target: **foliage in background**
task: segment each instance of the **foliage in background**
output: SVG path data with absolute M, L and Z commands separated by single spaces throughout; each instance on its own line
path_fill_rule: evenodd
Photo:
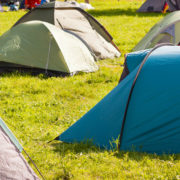
M 10 74 L 6 74 L 0 77 L 0 115 L 10 128 L 33 159 L 44 175 L 48 179 L 129 179 L 180 179 L 180 161 L 178 155 L 164 155 L 160 156 L 143 153 L 110 151 L 103 150 L 86 144 L 67 144 L 55 141 L 48 143 L 75 122 L 114 88 L 117 84 L 123 68 L 120 66 L 123 62 L 123 55 L 129 52 L 157 21 L 161 19 L 163 15 L 155 13 L 145 14 L 135 12 L 143 2 L 139 0 L 91 0 L 91 3 L 95 8 L 95 10 L 88 11 L 103 24 L 114 38 L 114 41 L 120 49 L 122 53 L 122 57 L 114 60 L 106 60 L 98 62 L 100 68 L 99 72 L 86 74 L 84 73 L 71 77 L 54 77 L 48 78 L 43 75 L 33 76 L 26 74 L 20 74 L 17 72 Z M 25 11 L 20 11 L 16 12 L 10 12 L 0 13 L 0 36 L 6 31 L 22 16 L 27 12 Z

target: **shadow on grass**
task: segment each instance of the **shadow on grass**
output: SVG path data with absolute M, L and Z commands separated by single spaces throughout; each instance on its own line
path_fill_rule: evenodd
M 158 155 L 154 153 L 154 154 L 147 153 L 143 152 L 137 152 L 131 151 L 133 152 L 121 151 L 116 151 L 114 154 L 114 156 L 118 158 L 123 159 L 127 157 L 128 157 L 129 160 L 141 161 L 145 159 L 157 159 L 165 161 L 169 161 L 180 160 L 180 154 L 166 154 Z
M 108 150 L 104 150 L 92 145 L 91 143 L 76 143 L 70 144 L 72 143 L 66 143 L 58 141 L 54 141 L 50 143 L 53 148 L 54 152 L 59 153 L 64 155 L 69 154 L 69 152 L 73 153 L 74 154 L 80 154 L 78 153 L 88 154 L 90 152 L 103 152 Z
M 40 79 L 47 79 L 53 77 L 70 77 L 70 74 L 64 74 L 66 73 L 62 74 L 61 73 L 57 74 L 59 73 L 47 72 L 48 73 L 43 72 L 39 71 L 41 72 L 36 71 L 38 72 L 22 71 L 15 70 L 13 71 L 1 72 L 0 75 L 2 77 L 21 77 L 19 76 L 24 77 L 36 77 Z
M 59 142 L 55 141 L 51 143 L 51 145 L 53 148 L 54 152 L 58 153 L 64 156 L 65 156 L 70 153 L 75 154 L 80 154 L 80 153 L 84 154 L 84 155 L 92 152 L 95 153 L 101 153 L 108 152 L 112 157 L 112 155 L 117 158 L 125 160 L 131 160 L 139 162 L 144 160 L 147 159 L 158 159 L 164 161 L 171 161 L 180 160 L 180 154 L 164 154 L 160 155 L 141 152 L 127 151 L 118 151 L 117 149 L 113 150 L 111 150 L 101 149 L 89 143 L 72 143 L 74 144 Z
M 124 9 L 118 8 L 116 9 L 110 9 L 94 10 L 89 10 L 88 12 L 92 15 L 97 17 L 104 16 L 112 16 L 110 17 L 115 16 L 123 15 L 130 16 L 146 17 L 153 17 L 162 16 L 162 13 L 139 13 L 135 11 L 138 9 L 130 9 L 132 8 Z

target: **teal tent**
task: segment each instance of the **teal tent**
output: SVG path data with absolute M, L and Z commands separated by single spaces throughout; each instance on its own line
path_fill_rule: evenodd
M 110 149 L 116 147 L 115 139 L 119 141 L 119 146 L 120 150 L 134 150 L 142 152 L 155 153 L 159 154 L 164 153 L 180 153 L 180 102 L 180 85 L 179 81 L 180 73 L 180 47 L 167 45 L 160 47 L 156 47 L 155 49 L 136 52 L 127 55 L 126 59 L 126 63 L 129 72 L 125 78 L 102 100 L 79 120 L 57 138 L 59 140 L 70 143 L 91 141 L 93 144 L 102 148 Z

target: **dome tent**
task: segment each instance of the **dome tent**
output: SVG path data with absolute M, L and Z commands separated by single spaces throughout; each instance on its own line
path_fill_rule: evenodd
M 137 51 L 149 48 L 151 48 L 158 44 L 163 43 L 172 43 L 175 45 L 179 45 L 180 41 L 180 11 L 175 11 L 165 16 L 161 21 L 151 28 L 151 29 L 145 36 L 133 49 L 133 51 Z
M 129 64 L 130 69 L 130 73 L 102 100 L 79 120 L 59 136 L 55 139 L 70 143 L 77 142 L 91 141 L 93 144 L 103 148 L 111 149 L 116 147 L 114 140 L 119 139 L 119 146 L 120 150 L 135 150 L 141 152 L 155 153 L 159 154 L 166 153 L 180 153 L 180 110 L 179 112 L 180 104 L 180 86 L 179 82 L 180 68 L 180 46 L 164 46 L 162 47 L 157 47 L 149 52 L 144 53 L 138 52 L 130 54 L 130 61 L 126 60 Z M 132 58 L 134 54 L 135 59 Z
M 89 14 L 85 11 L 80 8 L 76 7 L 72 4 L 66 2 L 62 2 L 54 1 L 56 2 L 47 3 L 41 6 L 39 6 L 35 8 L 28 13 L 24 15 L 21 19 L 16 22 L 15 26 L 18 24 L 29 21 L 34 20 L 38 20 L 47 22 L 52 24 L 59 28 L 70 32 L 75 34 L 79 37 L 85 42 L 86 42 L 89 47 L 96 56 L 99 59 L 103 59 L 110 58 L 112 59 L 120 56 L 120 53 L 117 47 L 113 42 L 111 36 L 103 26 L 95 19 Z
M 180 10 L 180 0 L 166 0 L 167 3 L 169 7 L 169 11 L 172 11 L 170 12 Z
M 0 37 L 0 71 L 7 71 L 17 69 L 30 70 L 30 71 L 39 73 L 40 72 L 58 74 L 68 75 L 72 75 L 80 71 L 85 72 L 92 72 L 97 70 L 98 68 L 94 61 L 94 58 L 91 53 L 87 47 L 80 39 L 75 36 L 56 27 L 46 22 L 34 21 L 29 22 L 20 24 L 10 30 Z
M 139 8 L 137 12 L 163 12 L 164 9 L 166 4 L 168 5 L 168 11 L 175 11 L 180 9 L 180 0 L 147 0 L 147 2 L 146 0 L 140 8 Z
M 28 164 L 24 158 L 21 153 L 23 150 L 22 146 L 21 146 L 16 138 L 9 129 L 0 117 L 0 140 L 1 144 L 0 153 L 0 158 L 1 162 L 0 169 L 0 179 L 3 180 L 11 179 L 16 180 L 22 179 L 35 180 L 40 180 Z

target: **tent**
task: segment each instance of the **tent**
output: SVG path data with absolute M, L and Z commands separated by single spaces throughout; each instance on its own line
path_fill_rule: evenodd
M 163 12 L 164 9 L 167 4 L 168 6 L 168 11 L 175 11 L 180 9 L 180 0 L 147 0 L 147 2 L 146 0 L 140 8 L 139 8 L 137 12 Z
M 173 11 L 180 10 L 180 0 L 166 0 L 167 3 L 169 7 L 169 11 Z
M 1 144 L 0 153 L 0 179 L 3 180 L 11 179 L 16 180 L 24 179 L 33 180 L 38 180 L 39 178 L 37 176 L 28 164 L 27 162 L 22 155 L 23 148 L 19 143 L 15 136 L 14 136 L 10 130 L 6 125 L 2 119 L 0 117 L 0 140 Z
M 156 44 L 165 43 L 172 43 L 176 45 L 179 45 L 180 41 L 180 11 L 176 11 L 174 12 L 173 12 L 164 17 L 161 21 L 151 28 L 151 29 L 139 43 L 134 47 L 133 51 L 137 51 L 145 49 L 154 47 Z
M 142 4 L 142 6 L 136 11 L 139 12 L 162 12 L 165 4 L 166 2 L 166 0 L 148 0 L 146 1 Z
M 0 37 L 0 71 L 7 71 L 16 69 L 29 70 L 33 72 L 42 73 L 52 74 L 72 75 L 80 71 L 85 72 L 92 72 L 97 70 L 98 66 L 95 64 L 94 59 L 90 51 L 84 43 L 78 38 L 72 34 L 64 31 L 48 23 L 39 21 L 32 21 L 20 24 L 11 29 Z
M 0 5 L 0 12 L 4 12 L 4 10 L 2 6 L 1 7 L 1 2 Z
M 38 20 L 47 22 L 53 24 L 59 28 L 70 32 L 77 35 L 81 39 L 86 42 L 89 47 L 96 56 L 98 59 L 102 59 L 119 57 L 120 53 L 117 47 L 113 42 L 111 36 L 101 24 L 89 14 L 85 11 L 80 8 L 76 7 L 74 4 L 66 2 L 62 2 L 54 1 L 56 2 L 47 3 L 43 5 L 37 7 L 32 10 L 28 13 L 24 15 L 21 19 L 16 22 L 15 26 L 18 24 L 29 21 L 34 20 Z
M 106 149 L 116 148 L 117 140 L 120 150 L 145 152 L 161 154 L 162 153 L 180 153 L 180 102 L 180 85 L 179 81 L 180 71 L 180 46 L 159 46 L 150 51 L 148 50 L 132 53 L 126 56 L 126 64 L 128 65 L 129 73 L 111 92 L 80 119 L 59 136 L 55 139 L 69 143 L 82 142 L 89 142 L 101 148 L 108 148 Z

